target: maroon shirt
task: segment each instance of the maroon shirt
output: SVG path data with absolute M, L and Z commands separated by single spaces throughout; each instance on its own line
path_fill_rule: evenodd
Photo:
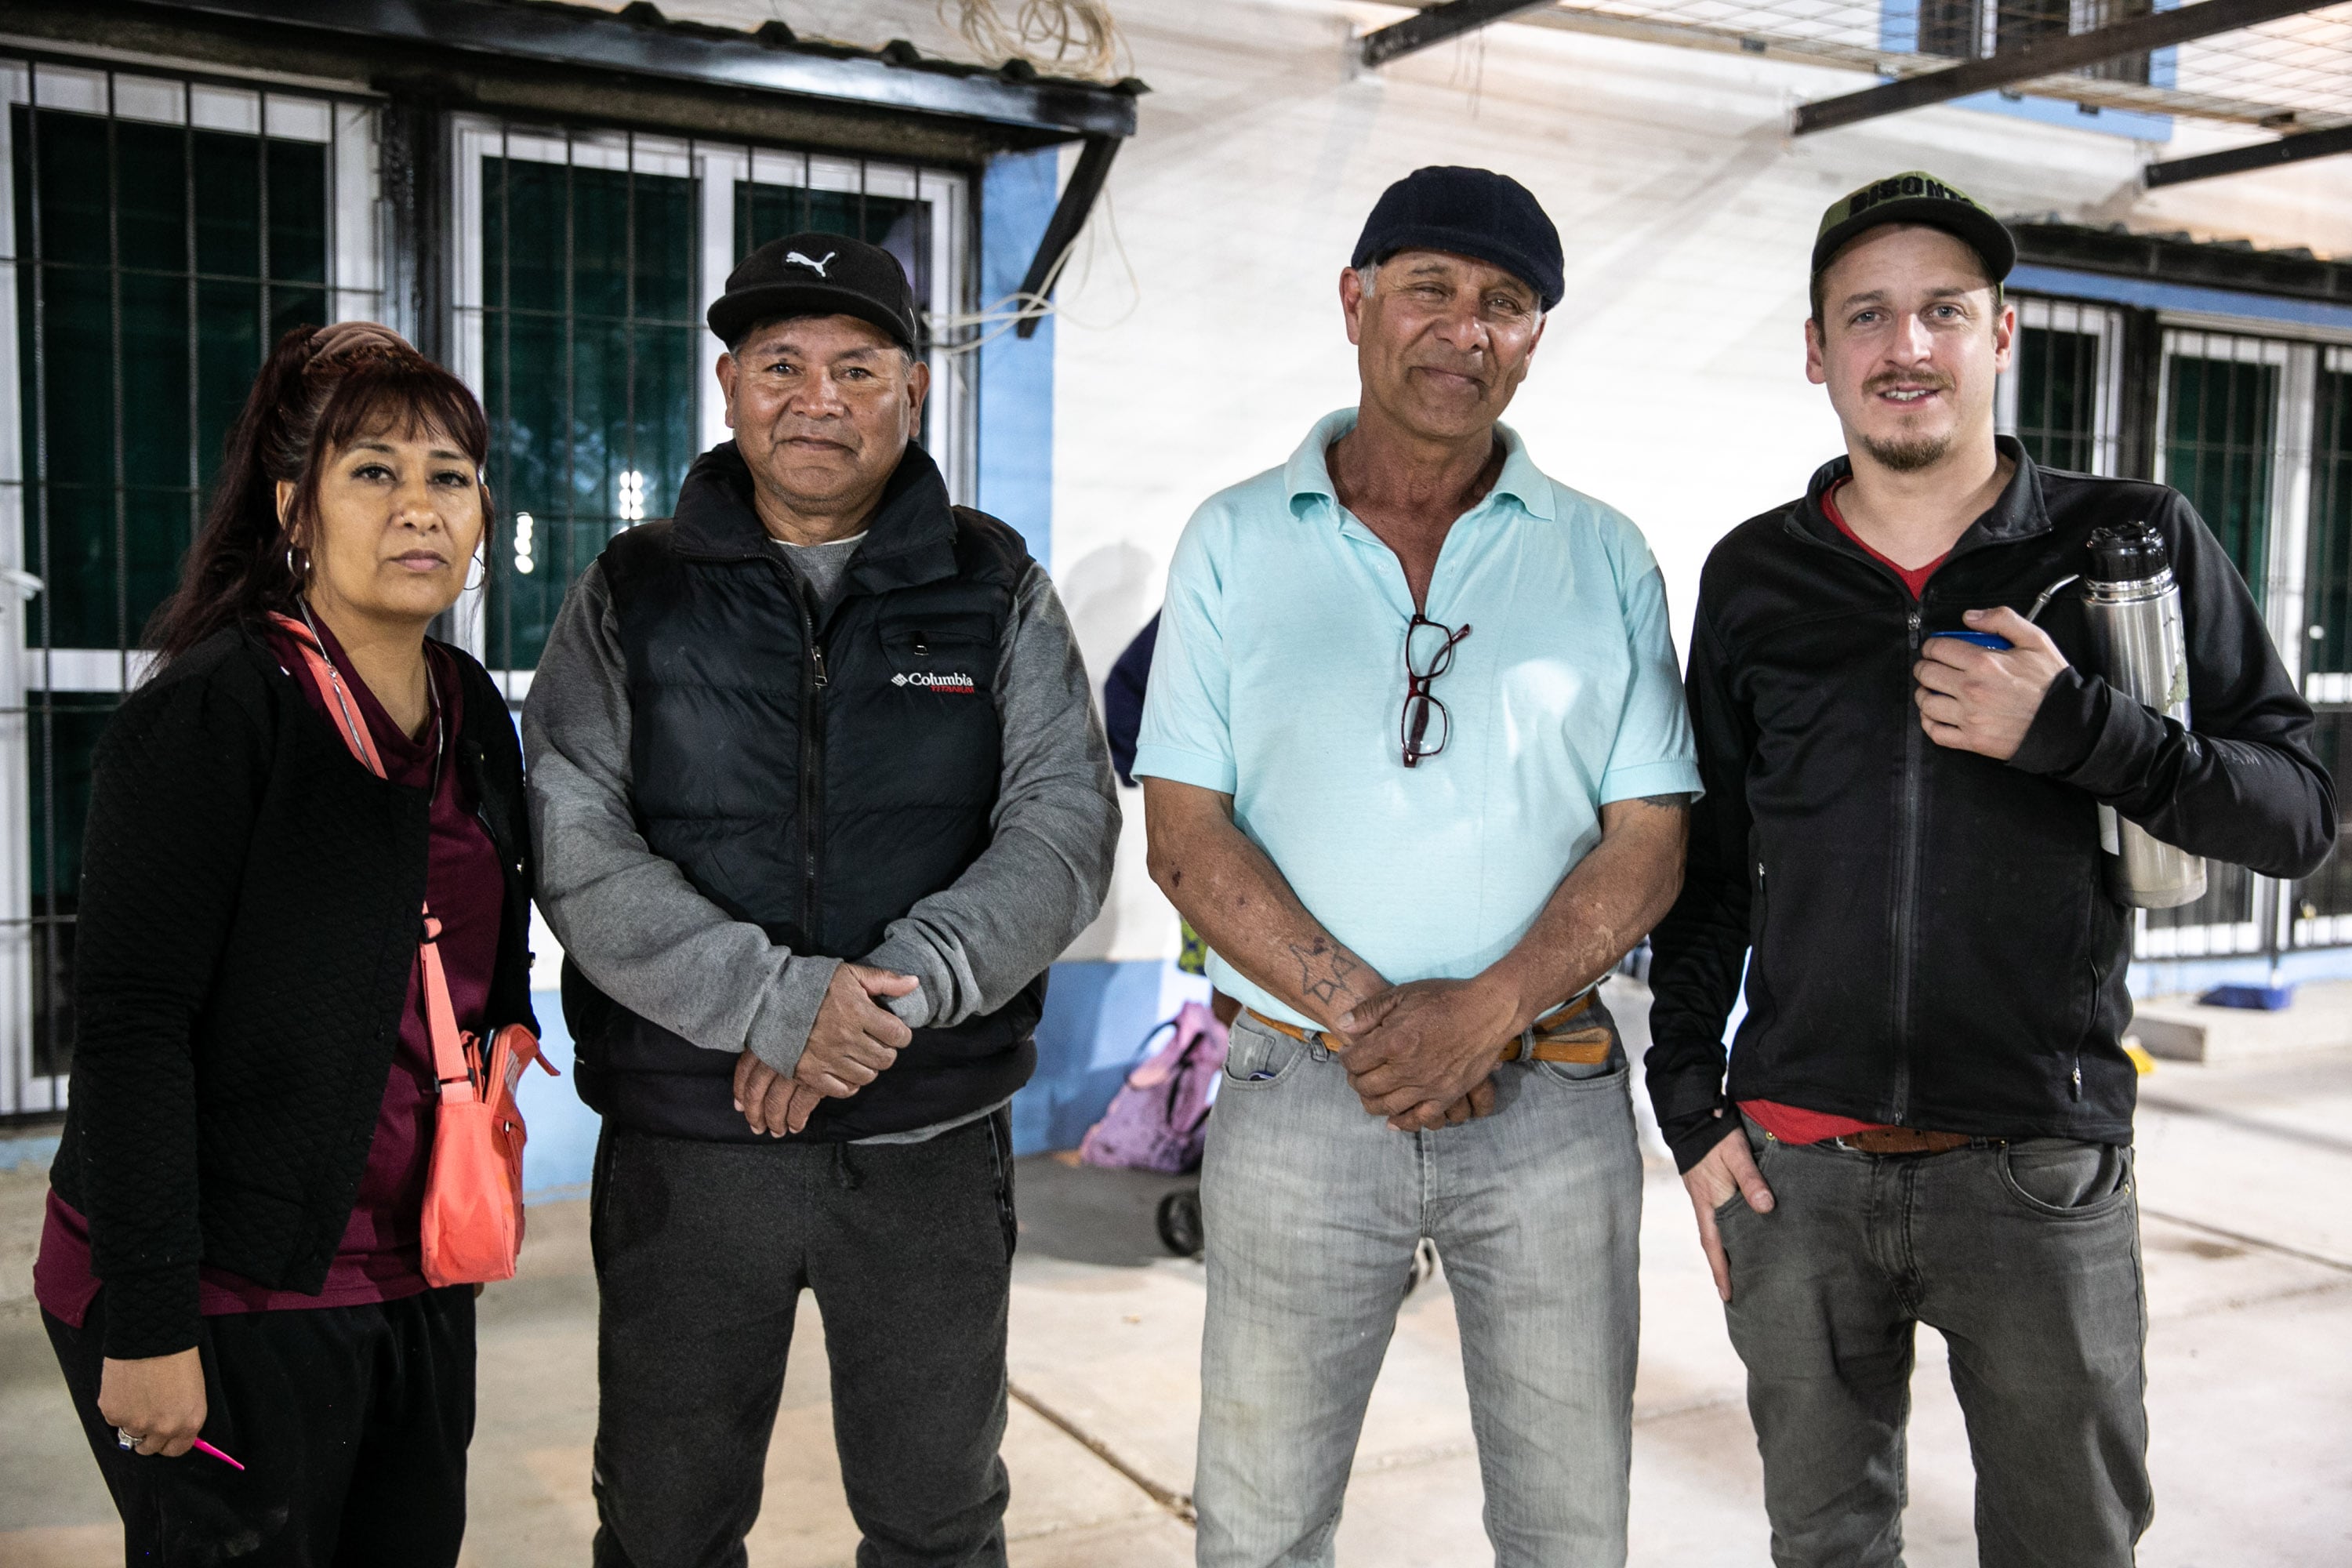
M 200 1273 L 199 1307 L 205 1315 L 354 1305 L 396 1300 L 428 1289 L 421 1268 L 421 1216 L 432 1143 L 436 1080 L 424 1003 L 421 965 L 413 965 L 401 1029 L 356 1201 L 322 1289 L 317 1296 L 268 1288 L 208 1265 Z M 439 946 L 459 1029 L 479 1031 L 498 957 L 506 889 L 500 861 L 452 756 L 444 760 L 430 814 L 427 899 L 443 929 Z M 79 1328 L 101 1283 L 92 1273 L 87 1222 L 51 1191 L 35 1272 L 35 1294 L 43 1310 Z M 429 722 L 422 742 L 404 735 L 358 676 L 330 631 L 320 626 L 326 650 L 356 700 L 392 782 L 422 790 L 434 783 L 434 731 Z M 462 686 L 454 662 L 445 651 L 428 643 L 428 666 L 444 710 L 442 729 L 452 753 L 462 720 Z M 271 647 L 315 710 L 333 724 L 326 694 L 318 689 L 289 636 L 272 630 Z

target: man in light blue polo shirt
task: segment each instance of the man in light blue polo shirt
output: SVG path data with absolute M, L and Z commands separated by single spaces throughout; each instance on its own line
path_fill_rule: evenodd
M 1421 1237 L 1437 1242 L 1455 1299 L 1496 1561 L 1511 1568 L 1622 1563 L 1636 1337 L 1640 1171 L 1621 1044 L 1591 989 L 1669 905 L 1679 885 L 1688 801 L 1699 788 L 1657 566 L 1622 515 L 1545 477 L 1499 418 L 1524 376 L 1563 282 L 1559 236 L 1525 188 L 1484 170 L 1423 169 L 1390 188 L 1374 209 L 1339 290 L 1361 383 L 1360 405 L 1319 422 L 1286 465 L 1210 499 L 1177 546 L 1139 746 L 1155 880 L 1209 942 L 1217 987 L 1244 1003 L 1212 1127 L 1202 1185 L 1209 1282 L 1196 1500 L 1202 1568 L 1328 1564 L 1359 1430 Z

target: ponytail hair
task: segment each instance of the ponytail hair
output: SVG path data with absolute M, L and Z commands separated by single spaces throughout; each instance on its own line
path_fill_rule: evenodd
M 179 586 L 151 618 L 145 638 L 159 668 L 228 626 L 260 624 L 270 613 L 296 613 L 308 575 L 307 540 L 311 537 L 323 468 L 335 453 L 353 441 L 388 431 L 437 433 L 462 449 L 481 471 L 488 455 L 488 421 L 470 390 L 387 328 L 368 322 L 345 322 L 325 328 L 298 327 L 284 334 L 262 367 L 228 439 L 206 518 L 189 552 Z M 296 486 L 282 522 L 276 496 L 280 482 Z M 489 508 L 486 479 L 482 491 L 486 524 Z

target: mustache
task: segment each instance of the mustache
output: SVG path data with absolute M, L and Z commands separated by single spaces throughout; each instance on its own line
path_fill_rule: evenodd
M 1466 377 L 1483 384 L 1488 380 L 1490 368 L 1485 355 L 1476 355 L 1459 362 L 1435 358 L 1424 359 L 1414 362 L 1411 368 L 1426 368 Z
M 814 425 L 806 424 L 775 426 L 772 431 L 772 438 L 779 443 L 798 439 L 806 439 L 822 441 L 855 449 L 859 446 L 855 431 L 841 424 Z
M 1874 395 L 1883 391 L 1898 386 L 1911 387 L 1934 392 L 1950 391 L 1955 384 L 1949 376 L 1931 371 L 1883 373 L 1869 379 L 1863 388 L 1865 395 Z

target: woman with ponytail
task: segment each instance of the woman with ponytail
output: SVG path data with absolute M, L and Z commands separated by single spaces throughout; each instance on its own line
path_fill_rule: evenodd
M 505 1025 L 530 1023 L 526 837 L 520 748 L 501 695 L 472 658 L 425 634 L 482 566 L 489 512 L 485 417 L 469 391 L 383 326 L 350 323 L 290 332 L 276 345 L 234 430 L 210 514 L 150 636 L 159 665 L 111 721 L 96 752 L 77 942 L 79 1036 L 35 1281 L 48 1333 L 123 1522 L 128 1563 L 451 1565 L 463 1534 L 466 1450 L 474 1422 L 474 1286 L 430 1284 L 420 1236 L 436 1103 L 433 1004 L 445 994 L 458 1028 L 487 1041 Z

